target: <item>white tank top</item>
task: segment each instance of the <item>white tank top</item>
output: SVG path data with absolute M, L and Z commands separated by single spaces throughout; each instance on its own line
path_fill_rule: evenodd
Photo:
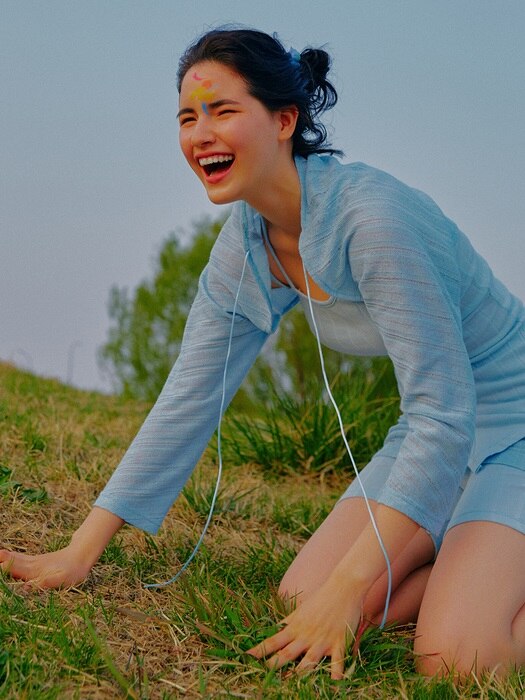
M 364 303 L 339 299 L 332 297 L 323 301 L 312 299 L 312 307 L 321 342 L 329 348 L 342 353 L 354 355 L 383 356 L 387 354 L 382 338 Z M 272 247 L 266 232 L 264 238 L 270 252 L 289 287 L 295 290 L 299 296 L 301 304 L 311 330 L 315 334 L 307 295 L 296 289 Z M 282 282 L 271 273 L 272 281 L 280 287 L 285 287 Z
M 312 307 L 321 342 L 329 348 L 345 354 L 375 356 L 388 354 L 376 325 L 373 322 L 364 303 L 338 299 L 332 297 L 325 301 L 319 301 L 312 299 Z M 312 332 L 315 333 L 313 325 L 307 296 L 298 291 L 302 307 Z

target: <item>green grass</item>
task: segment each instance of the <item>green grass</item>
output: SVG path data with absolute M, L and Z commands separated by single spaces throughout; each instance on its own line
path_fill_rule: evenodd
M 156 538 L 127 527 L 112 542 L 87 580 L 74 590 L 50 592 L 32 591 L 4 576 L 0 580 L 0 698 L 185 698 L 416 698 L 420 700 L 458 698 L 524 698 L 525 673 L 504 681 L 473 678 L 458 689 L 448 681 L 426 681 L 414 672 L 411 629 L 366 632 L 357 657 L 348 661 L 345 680 L 334 683 L 325 667 L 301 678 L 287 670 L 271 672 L 244 652 L 273 631 L 283 611 L 275 589 L 299 547 L 324 518 L 349 478 L 347 467 L 334 465 L 332 457 L 308 469 L 302 461 L 295 470 L 282 469 L 278 483 L 253 456 L 238 466 L 227 459 L 215 517 L 199 555 L 177 584 L 158 590 L 146 590 L 141 583 L 164 580 L 172 575 L 191 552 L 206 517 L 217 472 L 213 450 L 207 453 Z M 77 391 L 0 364 L 0 545 L 34 553 L 62 546 L 84 517 L 146 414 L 148 405 Z
M 341 437 L 339 421 L 325 390 L 313 383 L 307 398 L 299 399 L 287 392 L 272 392 L 268 408 L 263 408 L 261 414 L 253 418 L 232 414 L 225 423 L 223 434 L 223 451 L 227 460 L 237 465 L 255 461 L 268 476 L 281 476 L 287 474 L 303 474 L 336 471 L 348 471 L 351 464 Z M 357 465 L 360 469 L 381 446 L 389 427 L 395 423 L 399 415 L 399 400 L 391 363 L 376 363 L 377 371 L 372 373 L 364 363 L 356 362 L 347 373 L 335 377 L 331 389 L 343 417 L 345 433 Z

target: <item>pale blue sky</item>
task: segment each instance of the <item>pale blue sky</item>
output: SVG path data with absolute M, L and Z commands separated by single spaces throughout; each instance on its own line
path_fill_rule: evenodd
M 284 43 L 300 50 L 306 45 L 326 44 L 334 59 L 333 79 L 341 97 L 331 119 L 334 144 L 345 151 L 347 160 L 361 160 L 384 169 L 430 194 L 470 237 L 512 291 L 525 299 L 525 201 L 523 181 L 525 166 L 525 2 L 521 0 L 289 0 L 270 0 L 254 4 L 241 0 L 104 0 L 0 0 L 0 357 L 47 376 L 57 376 L 84 387 L 105 387 L 95 360 L 96 349 L 105 341 L 109 322 L 106 306 L 112 284 L 132 288 L 150 274 L 157 250 L 168 233 L 179 226 L 188 227 L 203 214 L 219 214 L 178 152 L 175 77 L 178 55 L 195 36 L 208 27 L 227 22 L 239 22 L 279 34 Z

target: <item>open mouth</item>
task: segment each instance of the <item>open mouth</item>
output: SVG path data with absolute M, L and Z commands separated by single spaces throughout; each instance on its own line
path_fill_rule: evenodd
M 217 173 L 224 172 L 230 168 L 234 160 L 234 155 L 217 155 L 199 159 L 199 164 L 204 170 L 207 176 L 210 176 Z

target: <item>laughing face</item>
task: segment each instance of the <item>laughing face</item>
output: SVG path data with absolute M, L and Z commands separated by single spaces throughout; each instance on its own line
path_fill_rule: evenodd
M 262 188 L 271 183 L 271 178 L 278 178 L 279 166 L 283 158 L 291 159 L 291 135 L 283 133 L 281 113 L 271 112 L 258 100 L 249 94 L 245 81 L 237 73 L 217 62 L 206 61 L 196 64 L 185 75 L 181 85 L 179 118 L 180 132 L 180 144 L 186 160 L 202 182 L 211 201 L 218 204 L 228 203 L 242 199 L 250 203 L 256 202 Z

